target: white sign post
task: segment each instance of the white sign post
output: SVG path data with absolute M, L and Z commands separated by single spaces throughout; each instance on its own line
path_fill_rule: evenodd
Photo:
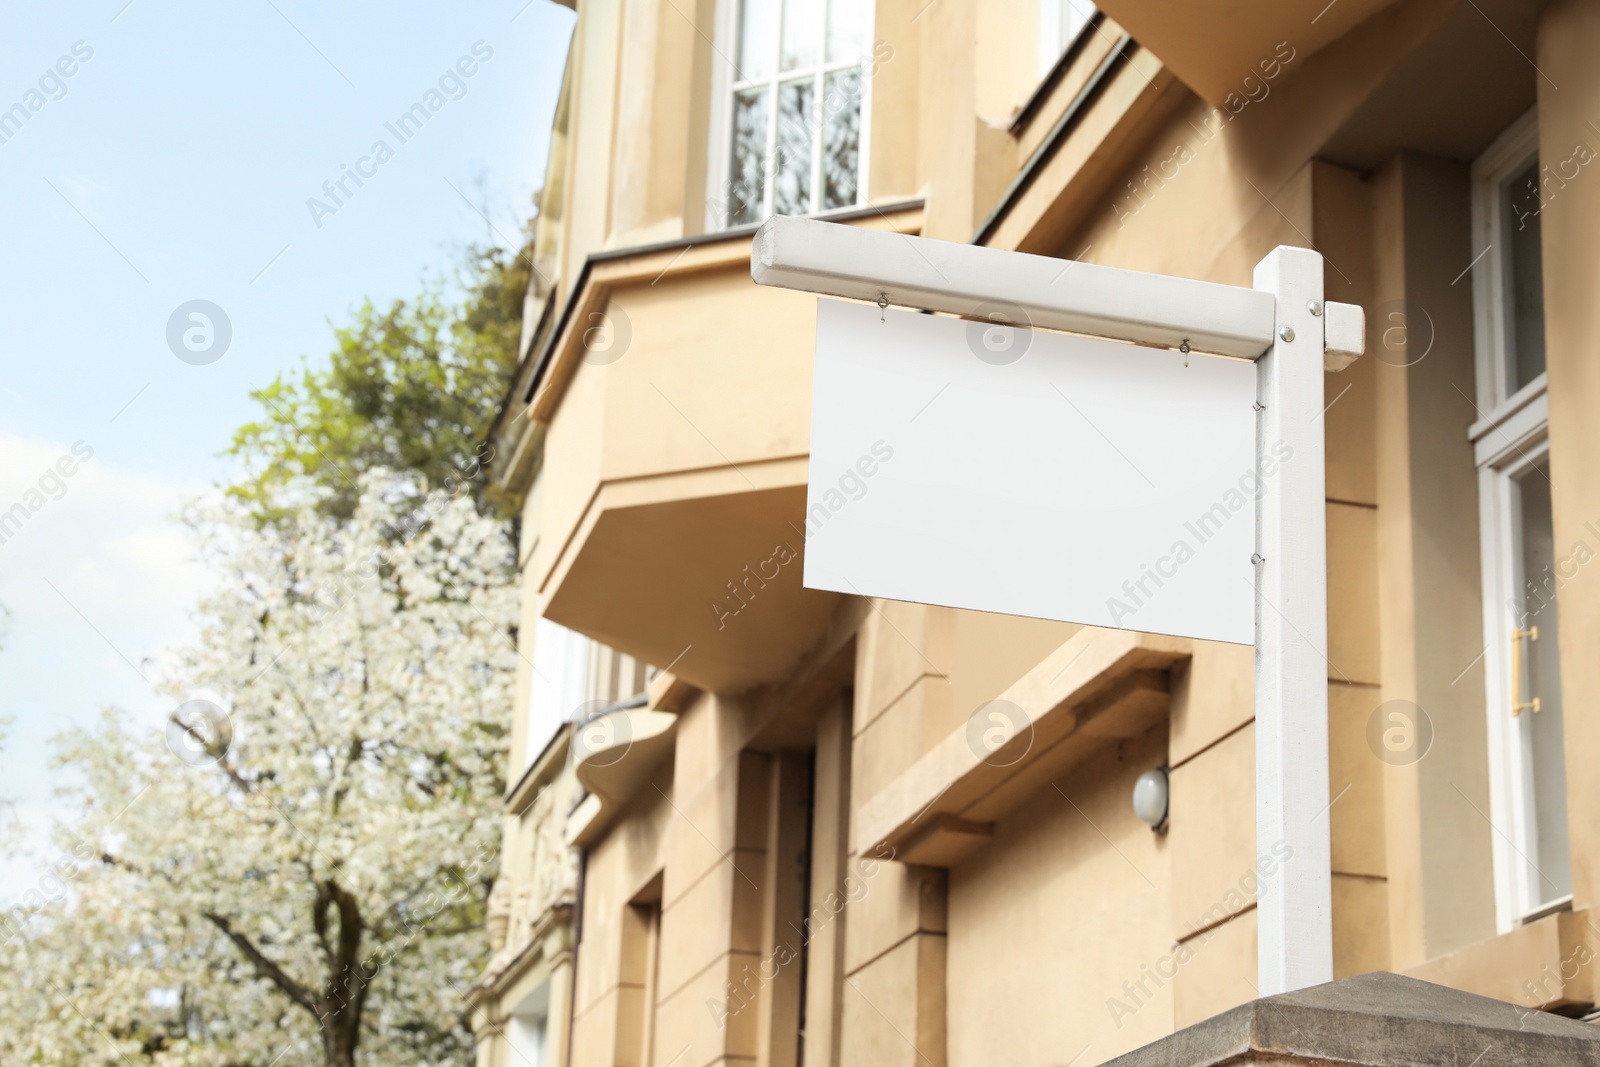
M 1242 643 L 1256 647 L 1257 851 L 1264 858 L 1257 911 L 1260 993 L 1270 995 L 1332 980 L 1327 703 L 1323 370 L 1341 370 L 1363 351 L 1364 321 L 1360 307 L 1323 301 L 1323 257 L 1311 250 L 1280 246 L 1256 267 L 1254 289 L 1195 281 L 796 218 L 774 217 L 754 237 L 751 271 L 755 282 L 876 304 L 819 304 L 805 584 L 852 593 Z M 973 321 L 908 314 L 898 308 L 947 313 Z

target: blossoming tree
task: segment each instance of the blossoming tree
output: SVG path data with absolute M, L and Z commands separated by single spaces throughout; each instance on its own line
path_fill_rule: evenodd
M 418 477 L 379 472 L 360 478 L 353 517 L 330 518 L 310 494 L 289 522 L 262 525 L 236 503 L 217 502 L 195 520 L 218 584 L 201 609 L 201 637 L 152 676 L 176 708 L 164 736 L 110 711 L 97 729 L 67 735 L 61 758 L 78 770 L 77 819 L 60 828 L 62 859 L 49 874 L 64 890 L 36 892 L 37 905 L 12 910 L 0 934 L 0 1063 L 349 1066 L 468 1063 L 471 1039 L 458 1012 L 462 996 L 483 965 L 483 903 L 496 872 L 506 733 L 515 671 L 516 586 L 506 523 L 481 515 L 469 498 L 418 492 Z

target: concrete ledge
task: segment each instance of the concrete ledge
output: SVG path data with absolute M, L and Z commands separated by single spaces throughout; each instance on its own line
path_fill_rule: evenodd
M 1319 1065 L 1336 1064 L 1366 1067 L 1460 1067 L 1514 1064 L 1523 1067 L 1600 1067 L 1600 1028 L 1387 972 L 1375 972 L 1245 1004 L 1111 1061 L 1103 1067 L 1213 1067 L 1225 1064 Z
M 647 707 L 652 710 L 657 710 L 680 715 L 702 690 L 670 672 L 662 671 L 647 686 Z
M 1595 1004 L 1597 998 L 1591 963 L 1596 957 L 1595 944 L 1600 937 L 1590 908 L 1552 914 L 1403 971 L 1407 976 L 1526 1006 L 1546 1010 Z
M 990 750 L 983 722 L 951 733 L 859 809 L 855 845 L 861 854 L 888 854 L 906 863 L 944 867 L 956 865 L 989 840 L 994 820 L 1025 803 L 1036 791 L 1116 740 L 1139 736 L 1167 714 L 1170 701 L 1167 672 L 1192 654 L 1192 643 L 1183 639 L 1088 627 L 1068 640 L 992 702 L 1009 719 L 1019 713 L 1027 721 L 1008 723 L 1015 730 L 1007 741 Z
M 574 727 L 575 776 L 589 794 L 568 818 L 565 829 L 567 844 L 588 848 L 606 831 L 624 806 L 674 749 L 678 717 L 674 713 L 638 708 L 621 708 L 601 714 Z

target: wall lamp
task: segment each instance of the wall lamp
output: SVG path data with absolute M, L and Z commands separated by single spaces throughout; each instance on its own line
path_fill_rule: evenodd
M 1167 830 L 1169 801 L 1169 784 L 1167 768 L 1162 767 L 1142 773 L 1136 781 L 1133 789 L 1132 802 L 1135 815 L 1158 833 Z

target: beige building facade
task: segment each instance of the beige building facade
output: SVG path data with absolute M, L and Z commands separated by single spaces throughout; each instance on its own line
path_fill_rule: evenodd
M 1253 652 L 1248 648 L 811 591 L 800 583 L 806 537 L 835 505 L 807 510 L 814 298 L 751 284 L 750 234 L 772 212 L 1246 286 L 1254 264 L 1279 244 L 1323 253 L 1328 297 L 1367 308 L 1367 356 L 1327 381 L 1328 664 L 1335 973 L 1390 970 L 1569 1015 L 1593 1011 L 1600 893 L 1600 777 L 1585 756 L 1600 749 L 1600 379 L 1600 7 L 1592 0 L 1194 0 L 723 0 L 580 0 L 541 202 L 521 370 L 494 427 L 498 479 L 523 494 L 524 680 L 512 746 L 502 879 L 490 904 L 494 959 L 471 999 L 481 1065 L 1027 1065 L 1096 1064 L 1255 997 L 1257 863 L 1295 861 L 1254 840 Z M 1169 778 L 1169 816 L 1159 831 L 1134 816 L 1132 784 L 1150 770 Z M 840 471 L 841 504 L 871 490 L 870 475 Z

